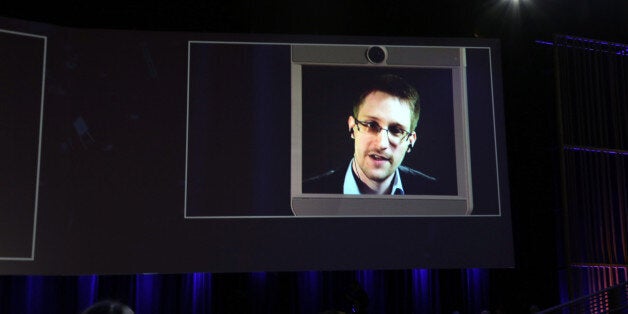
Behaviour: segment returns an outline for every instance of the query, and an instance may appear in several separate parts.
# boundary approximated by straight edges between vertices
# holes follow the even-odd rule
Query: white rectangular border
[[[43,131],[43,123],[45,88],[46,67],[47,53],[47,36],[44,36],[35,34],[20,32],[4,29],[0,29],[0,32],[15,35],[43,39],[43,58],[41,86],[40,114],[39,117],[40,121],[39,126],[37,156],[37,167],[36,172],[34,204],[33,227],[32,235],[31,254],[29,257],[22,257],[0,256],[1,261],[35,261],[35,250],[36,238],[39,197],[39,184],[41,164],[41,154]]]
[[[335,44],[287,42],[259,42],[231,41],[219,40],[215,41],[209,40],[189,40],[187,47],[187,74],[186,97],[186,131],[185,154],[184,195],[184,219],[196,220],[201,219],[295,219],[322,218],[360,218],[379,217],[383,218],[390,217],[402,217],[406,215],[396,216],[384,216],[380,215],[374,216],[261,216],[188,216],[187,210],[188,184],[189,139],[190,71],[190,66],[191,44],[221,44],[244,45],[272,45],[281,46],[304,45],[347,46],[366,46],[363,44],[356,45],[348,44]],[[467,45],[465,46],[427,45],[423,46],[417,45],[385,45],[385,46],[421,48],[456,48],[464,50],[467,49],[484,49],[488,50],[491,101],[491,110],[493,125],[493,142],[495,158],[495,166],[498,209],[498,213],[494,215],[440,215],[436,216],[430,215],[410,215],[406,217],[474,217],[478,218],[487,217],[502,217],[501,182],[499,168],[499,159],[497,143],[497,132],[495,106],[495,96],[492,51],[491,47]],[[471,166],[468,164],[468,180],[471,181]],[[294,147],[291,136],[291,151]],[[469,144],[465,149],[469,155]],[[470,156],[466,159],[470,164]],[[464,62],[466,67],[466,52]],[[465,136],[470,136],[468,131]],[[464,86],[466,90],[466,78]],[[465,142],[469,143],[469,137]],[[468,95],[464,94],[465,100]],[[472,191],[469,191],[470,194],[472,198]],[[291,191],[291,201],[293,197]],[[467,120],[468,116],[464,118]]]

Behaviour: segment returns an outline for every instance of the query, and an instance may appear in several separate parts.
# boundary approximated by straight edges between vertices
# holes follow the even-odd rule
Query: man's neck
[[[364,175],[359,174],[354,161],[352,172],[355,180],[358,186],[358,188],[361,194],[391,194],[392,182],[394,175],[390,176],[383,181],[374,181],[369,179]]]

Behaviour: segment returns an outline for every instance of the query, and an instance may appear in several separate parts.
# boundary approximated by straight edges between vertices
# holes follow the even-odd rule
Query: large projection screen
[[[12,91],[0,97],[1,134],[3,175],[0,210],[0,274],[73,274],[218,272],[431,268],[514,267],[505,142],[499,42],[491,39],[405,38],[185,33],[76,29],[2,18],[0,38],[5,49],[0,81]],[[410,179],[403,180],[404,195],[357,195],[311,190],[303,182],[338,166],[346,168],[355,148],[347,127],[356,93],[368,77],[392,74],[405,78],[420,94],[421,114],[411,152],[404,155],[402,166],[420,171],[432,181],[421,190],[412,192]]]

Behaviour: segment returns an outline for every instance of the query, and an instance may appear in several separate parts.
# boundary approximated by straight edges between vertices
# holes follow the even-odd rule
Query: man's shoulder
[[[346,169],[339,168],[330,170],[316,176],[305,179],[302,183],[302,193],[308,193],[331,194],[342,194],[344,181],[346,173]],[[430,194],[431,189],[433,189],[433,183],[438,179],[423,172],[402,165],[398,168],[406,194]]]
[[[342,193],[342,189],[344,181],[345,173],[340,169],[333,169],[326,172],[307,179],[302,182],[302,193],[326,193],[333,194]]]
[[[405,194],[416,195],[425,195],[434,194],[434,190],[438,186],[435,184],[438,179],[425,173],[405,166],[399,166],[399,171],[404,189]]]
[[[411,168],[406,166],[402,165],[398,168],[402,176],[407,176],[420,179],[424,179],[430,181],[436,181],[436,178],[417,170]]]

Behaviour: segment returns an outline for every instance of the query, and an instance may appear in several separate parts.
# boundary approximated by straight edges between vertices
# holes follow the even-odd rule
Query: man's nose
[[[390,145],[390,141],[389,137],[388,130],[384,129],[381,129],[379,133],[377,135],[377,142],[379,147],[382,148],[386,148]]]

